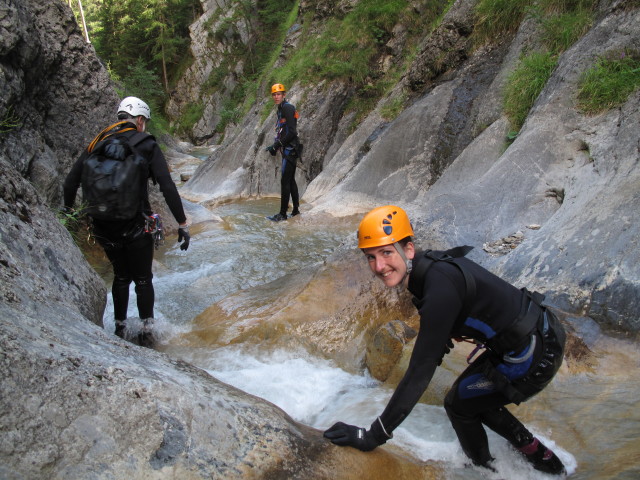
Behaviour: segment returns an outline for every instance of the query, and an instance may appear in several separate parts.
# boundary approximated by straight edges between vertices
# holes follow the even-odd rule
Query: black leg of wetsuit
[[[530,444],[533,440],[533,436],[529,430],[515,417],[504,407],[500,407],[495,410],[482,413],[482,422],[488,427],[511,443],[514,447],[518,448]]]
[[[128,263],[124,254],[124,249],[121,245],[107,244],[102,244],[105,252],[112,266],[114,273],[114,277],[112,285],[112,296],[114,307],[114,314],[115,320],[124,321],[127,317],[127,313],[129,297],[129,287],[132,281]]]
[[[445,405],[447,414],[455,431],[461,446],[464,452],[472,461],[476,465],[485,465],[493,459],[489,450],[488,439],[481,422],[478,417],[458,415]]]
[[[489,360],[489,351],[485,353],[466,369],[455,382],[445,398],[444,407],[465,453],[475,464],[485,465],[492,459],[489,448],[487,435],[483,425],[485,421],[485,415],[489,414],[492,420],[491,413],[510,402],[502,393],[496,390],[493,382],[487,379],[483,372]]]
[[[152,265],[154,249],[153,239],[150,234],[145,234],[143,237],[133,242],[127,246],[127,257],[131,267],[132,276],[136,286],[135,288],[139,318],[146,319],[154,317],[154,310],[155,294],[152,280],[153,276],[152,271]]]
[[[129,286],[132,280],[131,277],[124,277],[115,275],[112,285],[112,296],[114,307],[114,319],[123,321],[127,319],[127,314],[129,295]]]
[[[105,252],[111,263],[114,271],[114,279],[112,287],[112,294],[114,305],[114,316],[116,320],[125,320],[127,316],[130,283],[134,281],[136,285],[135,289],[137,298],[137,304],[140,318],[153,318],[154,290],[152,280],[153,240],[152,235],[144,234],[132,242],[115,244],[105,242],[103,245]]]
[[[280,212],[282,215],[286,215],[289,203],[289,198],[291,197],[293,205],[293,211],[298,211],[299,201],[298,188],[295,180],[296,164],[296,159],[283,158],[284,167],[282,171],[281,186],[281,203]]]

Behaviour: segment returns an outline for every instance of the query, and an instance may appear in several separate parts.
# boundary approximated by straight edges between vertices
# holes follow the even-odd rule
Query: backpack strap
[[[139,154],[137,150],[136,146],[140,144],[149,138],[153,139],[155,142],[155,138],[153,135],[143,132],[139,132],[137,131],[127,140],[128,144],[134,153]],[[147,178],[151,178],[153,184],[157,186],[157,181],[150,168],[148,168],[149,177]]]
[[[463,275],[465,282],[465,291],[463,301],[463,305],[458,320],[466,318],[471,308],[471,305],[476,295],[476,283],[474,278],[470,272],[455,260],[467,255],[474,247],[468,246],[459,246],[445,251],[440,251],[428,250],[423,253],[424,257],[432,261],[426,262],[418,262],[413,268],[412,276],[415,280],[412,286],[417,286],[419,292],[423,292],[425,275],[427,271],[435,261],[445,261],[456,266]]]
[[[132,148],[141,143],[148,138],[152,138],[156,139],[151,135],[149,134],[144,132],[140,132],[136,131],[128,140],[129,144]],[[123,129],[122,131],[127,131],[127,129]]]

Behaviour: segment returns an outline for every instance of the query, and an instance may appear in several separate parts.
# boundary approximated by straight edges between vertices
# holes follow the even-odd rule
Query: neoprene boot
[[[285,214],[279,213],[272,216],[266,217],[269,219],[276,222],[287,220],[287,215]]]
[[[155,344],[155,340],[152,329],[154,320],[152,317],[147,319],[143,319],[143,325],[138,336],[139,345],[145,347],[149,348],[153,348]]]
[[[115,335],[119,337],[124,339],[125,337],[125,321],[123,320],[116,320],[115,323],[115,332],[114,330]]]
[[[518,449],[533,466],[537,470],[547,473],[560,475],[566,473],[564,466],[559,458],[549,449],[536,438],[534,438],[530,444],[519,448]]]

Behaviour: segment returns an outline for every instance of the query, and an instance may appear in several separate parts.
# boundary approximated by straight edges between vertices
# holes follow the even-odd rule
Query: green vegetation
[[[509,142],[515,139],[531,108],[554,70],[559,55],[576,42],[592,25],[595,0],[523,0],[511,2],[506,0],[481,0],[477,7],[478,18],[483,24],[478,34],[481,39],[495,38],[515,30],[526,15],[536,20],[540,27],[542,42],[544,46],[540,51],[523,53],[517,66],[508,78],[504,93],[504,110],[510,121],[512,130],[506,138]],[[511,8],[511,19],[500,10],[506,2]]]
[[[150,131],[157,134],[167,130],[167,123],[162,114],[162,108],[174,83],[184,71],[189,60],[189,26],[201,12],[200,0],[84,0],[82,3],[87,24],[89,37],[98,54],[109,66],[110,73],[119,86],[118,93],[122,96],[138,96],[148,103],[152,110],[152,121],[149,125]],[[72,6],[80,24],[79,12],[76,2],[71,2]]]
[[[5,112],[4,117],[0,121],[0,133],[5,133],[10,131],[21,126],[21,123],[13,108],[13,106],[9,106]]]
[[[516,31],[525,17],[530,16],[538,19],[542,25],[544,40],[548,47],[556,53],[565,50],[583,34],[592,22],[592,12],[596,0],[480,0],[476,6],[476,23],[473,35],[477,44],[481,44],[499,39],[505,35]]]
[[[400,96],[391,98],[382,106],[380,111],[383,118],[389,121],[394,119],[401,113],[404,108],[406,100],[407,100],[405,94]]]
[[[554,53],[561,53],[567,49],[587,32],[593,21],[594,0],[540,0],[538,7],[530,10],[532,16],[538,20],[542,28],[542,39],[547,48]]]
[[[302,85],[318,84],[328,81],[341,81],[355,87],[355,94],[347,108],[356,112],[356,121],[373,108],[381,97],[394,86],[407,64],[403,61],[414,54],[418,38],[424,36],[425,28],[434,28],[436,19],[454,2],[431,1],[423,3],[421,14],[416,16],[413,4],[405,0],[369,0],[357,3],[352,10],[341,17],[332,17],[325,24],[321,32],[312,31],[313,21],[310,13],[302,20],[303,31],[297,48],[280,68],[271,71],[263,84],[269,85],[277,81],[289,85],[299,81]],[[381,71],[378,63],[384,51],[384,46],[391,37],[393,28],[400,22],[407,30],[406,49],[397,60],[401,60],[387,71]]]
[[[81,246],[83,240],[82,235],[82,231],[88,229],[88,220],[85,214],[85,205],[81,205],[76,209],[68,211],[62,209],[54,211],[58,220],[69,232],[76,245]]]
[[[176,132],[181,133],[185,133],[191,130],[196,123],[200,120],[204,111],[204,105],[201,103],[190,103],[185,110],[185,112],[178,120],[177,125],[175,128]]]
[[[505,91],[504,102],[504,110],[511,122],[512,126],[516,131],[520,129],[524,122],[531,107],[542,90],[556,65],[557,57],[548,52],[544,53],[535,52],[529,55],[523,56],[520,60],[519,66],[510,74]]]
[[[89,37],[100,56],[111,64],[111,68],[121,78],[125,78],[130,67],[138,61],[142,61],[148,69],[161,78],[163,90],[168,92],[173,68],[188,51],[189,43],[189,26],[200,13],[200,0],[119,0],[115,2],[104,0],[84,0],[83,4],[89,31]]]
[[[513,32],[518,28],[533,0],[480,0],[475,8],[476,18],[474,32],[474,36],[476,43],[481,44],[501,38],[505,34]]]
[[[390,30],[398,20],[400,13],[408,5],[405,0],[372,0],[358,3],[353,10],[342,19],[329,19],[322,34],[311,38],[295,52],[284,68],[276,72],[282,81],[291,83],[296,79],[308,84],[320,80],[329,80],[342,79],[349,80],[358,85],[363,85],[370,72],[369,62],[376,51],[376,46],[390,37]]]
[[[581,10],[575,13],[565,13],[549,16],[541,20],[543,31],[543,42],[552,52],[559,53],[567,49],[587,32],[592,23],[592,12],[587,10]]]
[[[266,71],[272,68],[277,58],[288,29],[292,26],[297,17],[299,1],[290,0],[268,0],[259,2],[255,9],[250,0],[238,0],[234,6],[227,9],[233,15],[222,18],[224,13],[221,9],[207,21],[206,29],[209,33],[210,40],[218,42],[227,42],[231,39],[240,39],[239,23],[258,25],[254,32],[256,36],[255,42],[245,46],[238,41],[233,43],[234,47],[226,53],[221,63],[209,76],[204,85],[203,91],[210,93],[226,90],[223,81],[239,62],[245,65],[243,75],[236,79],[238,83],[229,97],[224,102],[220,114],[221,119],[215,129],[216,133],[223,133],[228,124],[238,122],[255,102],[258,96],[263,97],[264,93],[259,90],[264,81]]]
[[[621,105],[627,100],[628,96],[640,87],[640,52],[628,49],[623,51],[611,52],[599,58],[594,66],[584,73],[579,83],[578,96],[579,107],[586,113],[598,113]]]
[[[424,35],[425,27],[433,28],[438,18],[453,4],[453,0],[431,0],[420,3],[420,14],[416,15],[415,5],[407,0],[366,0],[358,2],[345,15],[330,18],[319,32],[311,11],[300,23],[298,19],[299,0],[236,0],[212,16],[205,25],[210,41],[222,44],[227,50],[220,65],[205,82],[204,92],[226,92],[223,82],[237,64],[244,64],[244,71],[231,95],[224,101],[216,131],[221,134],[227,125],[238,121],[257,100],[268,94],[264,89],[276,81],[290,86],[297,82],[306,85],[338,80],[353,86],[356,94],[351,100],[349,109],[356,110],[358,119],[376,105],[379,99],[395,85],[416,49],[417,39]],[[98,53],[108,64],[113,77],[121,83],[120,94],[141,96],[153,108],[153,128],[165,128],[160,113],[174,82],[188,67],[188,26],[200,12],[200,2],[196,0],[121,0],[117,2],[102,0],[84,0],[85,16],[89,26],[89,35]],[[396,63],[383,71],[381,65],[386,43],[392,36],[392,30],[400,22],[408,33],[405,50],[395,57]],[[302,29],[297,46],[283,62],[281,56],[284,39],[291,28]],[[193,104],[177,122],[177,130],[183,132],[190,130],[198,110]],[[243,28],[250,27],[256,41],[246,45],[239,41]],[[385,115],[394,116],[400,111],[403,100],[397,100],[386,106]],[[267,116],[273,107],[270,103],[263,114]]]
[[[347,108],[356,113],[354,125],[374,107],[383,96],[389,93],[409,66],[426,31],[435,28],[454,0],[426,0],[418,5],[407,0],[361,0],[345,13],[334,15],[320,25],[309,10],[301,20],[298,16],[299,0],[234,0],[224,8],[219,8],[205,25],[209,40],[226,48],[222,61],[203,84],[203,93],[228,92],[224,82],[239,63],[243,65],[243,75],[235,78],[236,86],[223,100],[216,132],[223,133],[229,124],[238,122],[258,100],[268,96],[268,86],[274,83],[313,85],[329,88],[332,83],[341,82],[355,91]],[[90,36],[100,56],[108,62],[113,77],[121,83],[119,94],[139,96],[149,102],[154,114],[150,126],[156,134],[166,129],[166,123],[160,114],[172,86],[193,61],[188,54],[188,27],[200,13],[200,0],[121,0],[117,2],[102,0],[85,0],[85,16],[88,20]],[[592,24],[595,0],[479,0],[476,6],[476,23],[473,35],[477,45],[514,33],[526,17],[538,22],[542,45],[540,51],[524,53],[509,79],[505,91],[505,111],[511,120],[514,138],[555,66],[558,56],[580,38]],[[179,133],[189,132],[202,115],[205,107],[194,99],[175,124]],[[404,27],[405,43],[401,52],[393,52],[393,64],[382,66],[388,52],[386,45],[398,23]],[[380,113],[387,119],[394,119],[405,106],[406,98],[402,96],[387,100]],[[282,46],[288,32],[300,30],[295,49],[283,53]],[[246,45],[239,40],[245,28],[250,29],[256,40]],[[273,104],[266,101],[261,113],[263,120],[272,112]]]

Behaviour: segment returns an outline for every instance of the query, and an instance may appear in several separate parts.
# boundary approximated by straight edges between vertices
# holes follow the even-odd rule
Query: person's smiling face
[[[388,245],[364,249],[364,253],[367,260],[372,271],[376,277],[380,278],[387,287],[393,287],[397,286],[405,279],[407,271],[407,266],[404,260],[398,252],[393,244]],[[413,259],[415,252],[414,247],[412,242],[408,242],[403,249],[407,259]]]
[[[276,105],[280,105],[283,101],[285,97],[285,92],[274,92],[273,94],[272,92],[272,97]]]

